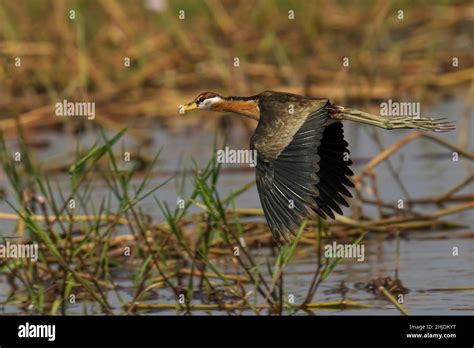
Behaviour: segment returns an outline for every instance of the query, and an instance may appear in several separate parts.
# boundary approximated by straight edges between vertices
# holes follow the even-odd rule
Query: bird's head
[[[259,119],[259,109],[257,101],[257,96],[247,97],[225,97],[213,92],[206,92],[199,94],[192,102],[180,106],[180,113],[196,109],[223,112],[230,112],[248,117],[258,121]]]
[[[189,111],[195,109],[218,111],[222,109],[218,106],[226,101],[224,98],[218,94],[213,92],[205,92],[200,94],[191,102],[187,104],[183,105],[183,111]]]

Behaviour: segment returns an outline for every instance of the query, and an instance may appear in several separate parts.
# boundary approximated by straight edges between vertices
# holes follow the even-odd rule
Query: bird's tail
[[[337,120],[347,120],[364,123],[386,129],[419,129],[427,131],[442,132],[450,131],[455,129],[454,122],[447,121],[447,118],[436,119],[430,118],[403,116],[389,116],[391,117],[370,114],[359,110],[332,105],[330,112],[330,118]]]

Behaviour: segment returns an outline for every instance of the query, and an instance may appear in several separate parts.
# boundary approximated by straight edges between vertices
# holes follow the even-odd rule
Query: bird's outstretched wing
[[[341,195],[351,195],[344,185],[352,186],[351,180],[347,179],[353,172],[347,167],[351,164],[350,160],[345,161],[344,155],[348,155],[347,144],[343,139],[342,125],[338,122],[326,127],[329,103],[325,103],[315,110],[304,115],[300,112],[297,116],[299,120],[293,118],[293,126],[299,122],[300,126],[294,130],[290,140],[280,141],[279,146],[283,143],[288,143],[283,149],[273,146],[270,138],[264,143],[262,134],[256,139],[252,138],[251,147],[257,150],[257,186],[263,210],[274,239],[278,242],[282,240],[289,240],[289,233],[295,233],[304,219],[313,215],[312,210],[324,218],[328,215],[334,217],[333,211],[342,213],[338,204],[348,205]],[[267,114],[267,132],[271,133],[276,140],[275,131],[271,132],[272,127],[268,125],[271,121]],[[264,105],[260,105],[261,113],[266,111]],[[289,134],[283,132],[281,138]],[[278,122],[284,122],[281,117]],[[306,110],[306,106],[300,110]],[[281,125],[276,126],[282,129]]]

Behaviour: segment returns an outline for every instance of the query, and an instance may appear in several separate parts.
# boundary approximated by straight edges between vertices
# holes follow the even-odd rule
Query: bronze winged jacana
[[[453,123],[425,118],[401,117],[383,117],[334,105],[326,98],[311,98],[293,94],[271,91],[266,91],[257,95],[246,97],[224,97],[212,92],[206,92],[199,95],[194,101],[182,106],[182,110],[187,111],[195,109],[235,113],[259,121],[250,141],[250,149],[257,151],[256,182],[263,211],[275,241],[279,244],[281,240],[289,241],[289,233],[295,233],[304,219],[308,219],[316,213],[323,218],[335,218],[335,213],[342,214],[340,205],[349,206],[345,197],[352,197],[349,188],[354,186],[350,179],[353,174],[349,157],[348,143],[344,139],[342,120],[347,120],[365,123],[385,129],[412,128],[439,132],[453,130]]]

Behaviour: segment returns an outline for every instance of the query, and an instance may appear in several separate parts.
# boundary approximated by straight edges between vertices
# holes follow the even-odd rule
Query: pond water
[[[450,221],[456,221],[469,227],[464,229],[439,231],[419,231],[406,233],[400,242],[400,257],[399,278],[410,291],[405,297],[404,305],[412,314],[457,315],[474,314],[474,231],[474,216],[473,209],[446,217]],[[346,310],[319,310],[315,312],[331,315],[372,315],[399,314],[398,310],[386,300],[357,287],[358,282],[366,283],[375,278],[389,276],[394,278],[396,247],[395,238],[369,235],[365,242],[365,262],[345,260],[337,267],[319,289],[314,302],[341,300],[341,294],[336,291],[343,281],[347,289],[346,298],[374,306],[368,309]],[[427,140],[419,140],[409,144],[391,158],[391,162],[402,180],[411,197],[425,197],[445,192],[473,171],[472,164],[464,160],[453,162],[451,151]],[[150,133],[155,143],[148,154],[152,157],[157,148],[162,147],[162,153],[154,171],[156,180],[151,186],[164,180],[194,157],[201,165],[208,161],[213,150],[214,133],[202,129],[174,134],[159,130],[157,125]],[[301,257],[295,257],[285,273],[285,291],[295,295],[296,304],[304,299],[316,265],[316,255],[309,250]],[[345,123],[345,137],[350,145],[351,156],[354,162],[353,170],[357,173],[366,162],[379,152],[366,127],[351,123]],[[221,197],[252,180],[255,176],[252,168],[224,166],[218,187]],[[393,203],[404,197],[385,164],[376,169],[382,199]],[[51,140],[51,146],[38,152],[38,159],[43,160],[67,148],[74,149],[75,144],[57,133],[45,133],[41,135]],[[426,111],[433,117],[445,116],[457,120],[465,107],[463,99],[444,102]],[[261,207],[255,186],[236,198],[236,207]],[[177,200],[176,182],[171,181],[157,192],[157,198],[173,205]],[[385,148],[407,134],[405,130],[389,131],[380,130],[379,134]],[[239,130],[230,137],[229,148],[246,148],[249,138]],[[148,213],[160,220],[160,212],[153,198],[143,200],[141,207]],[[14,222],[1,221],[0,234],[9,236],[14,227]],[[168,290],[160,290],[158,301],[174,303],[174,296]],[[66,190],[70,179],[65,175],[59,174],[52,179]],[[460,133],[456,131],[439,135],[446,140],[455,144]],[[68,306],[68,314],[83,314],[83,303]],[[0,277],[0,302],[6,298],[7,286]],[[0,174],[0,185],[7,189],[7,198],[12,197],[3,173]],[[429,205],[420,205],[416,208],[421,212],[433,211],[436,207]],[[265,257],[270,253],[265,249],[254,250],[255,257]],[[3,313],[18,313],[18,308],[9,305],[3,308]],[[4,201],[0,201],[0,212],[13,212]],[[94,196],[101,197],[105,194],[106,186],[94,190]],[[442,290],[442,288],[472,287],[469,291]],[[131,300],[132,291],[125,289],[122,295],[125,300]],[[365,212],[373,216],[378,216],[375,207],[368,207]],[[147,312],[151,314],[175,314],[175,310]],[[94,135],[80,140],[84,144],[90,144],[95,140]],[[473,193],[472,185],[464,189],[459,193]],[[111,302],[119,307],[119,303],[111,291]],[[474,133],[474,122],[470,122],[470,138]],[[453,247],[459,248],[459,256],[453,256]],[[127,279],[121,285],[126,288],[132,285]],[[190,187],[185,187],[184,198],[189,194]]]

